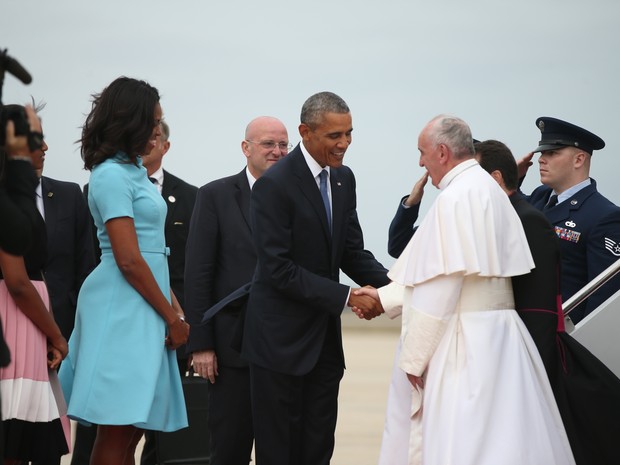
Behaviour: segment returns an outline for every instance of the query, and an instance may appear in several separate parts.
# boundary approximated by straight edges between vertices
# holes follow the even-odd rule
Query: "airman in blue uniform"
[[[541,117],[535,121],[542,134],[538,147],[519,162],[523,176],[535,152],[540,152],[539,165],[540,177],[543,185],[534,190],[528,198],[529,202],[542,211],[554,227],[560,240],[562,257],[561,272],[561,290],[563,302],[568,299],[620,257],[620,208],[598,192],[596,181],[588,176],[593,151],[603,149],[605,144],[601,138],[586,130],[570,123],[555,118]],[[585,302],[571,312],[570,316],[574,323],[579,322],[620,288],[620,276],[617,276],[597,291]]]

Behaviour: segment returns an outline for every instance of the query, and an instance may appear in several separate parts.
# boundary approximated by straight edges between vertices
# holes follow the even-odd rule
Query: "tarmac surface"
[[[340,387],[339,404],[339,414],[336,433],[336,443],[331,465],[377,465],[382,435],[387,396],[394,354],[400,333],[400,318],[393,321],[384,316],[371,321],[360,320],[350,312],[345,312],[342,317],[343,325],[343,339],[347,368]],[[62,458],[61,465],[70,465],[70,454]],[[141,443],[136,454],[136,463],[139,463]]]

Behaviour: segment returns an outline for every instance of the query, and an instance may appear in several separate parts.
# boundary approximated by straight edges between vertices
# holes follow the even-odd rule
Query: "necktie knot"
[[[551,208],[555,206],[558,202],[558,195],[556,194],[552,194],[554,195],[551,195],[547,203],[544,208],[544,210],[550,209]]]
[[[153,177],[150,177],[148,178],[151,183],[156,184],[157,184],[157,179]]]

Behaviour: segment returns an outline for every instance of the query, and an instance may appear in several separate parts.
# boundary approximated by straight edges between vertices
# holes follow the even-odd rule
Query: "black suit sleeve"
[[[210,321],[204,325],[200,324],[204,314],[214,303],[213,292],[216,272],[219,226],[216,208],[209,189],[201,188],[198,193],[191,219],[189,233],[186,248],[185,273],[185,313],[190,326],[190,335],[187,344],[187,352],[215,349],[213,321]]]
[[[403,205],[403,200],[409,196],[406,196],[401,199],[396,213],[389,227],[388,242],[388,252],[391,257],[398,258],[405,248],[411,239],[415,231],[414,224],[418,217],[420,205],[416,205],[406,208]]]
[[[38,212],[35,199],[35,191],[37,183],[37,179],[31,164],[27,161],[17,160],[6,160],[5,185],[0,187],[0,217],[4,223],[0,229],[0,247],[8,253],[19,255],[23,254],[30,245],[32,238],[32,231],[37,223]]]

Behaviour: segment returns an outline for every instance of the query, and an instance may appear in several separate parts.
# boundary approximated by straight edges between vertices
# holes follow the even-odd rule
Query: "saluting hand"
[[[428,180],[429,175],[428,171],[425,171],[421,178],[417,181],[413,187],[411,192],[407,199],[405,199],[404,204],[409,207],[420,204],[421,201],[424,194],[424,189],[426,184]]]

